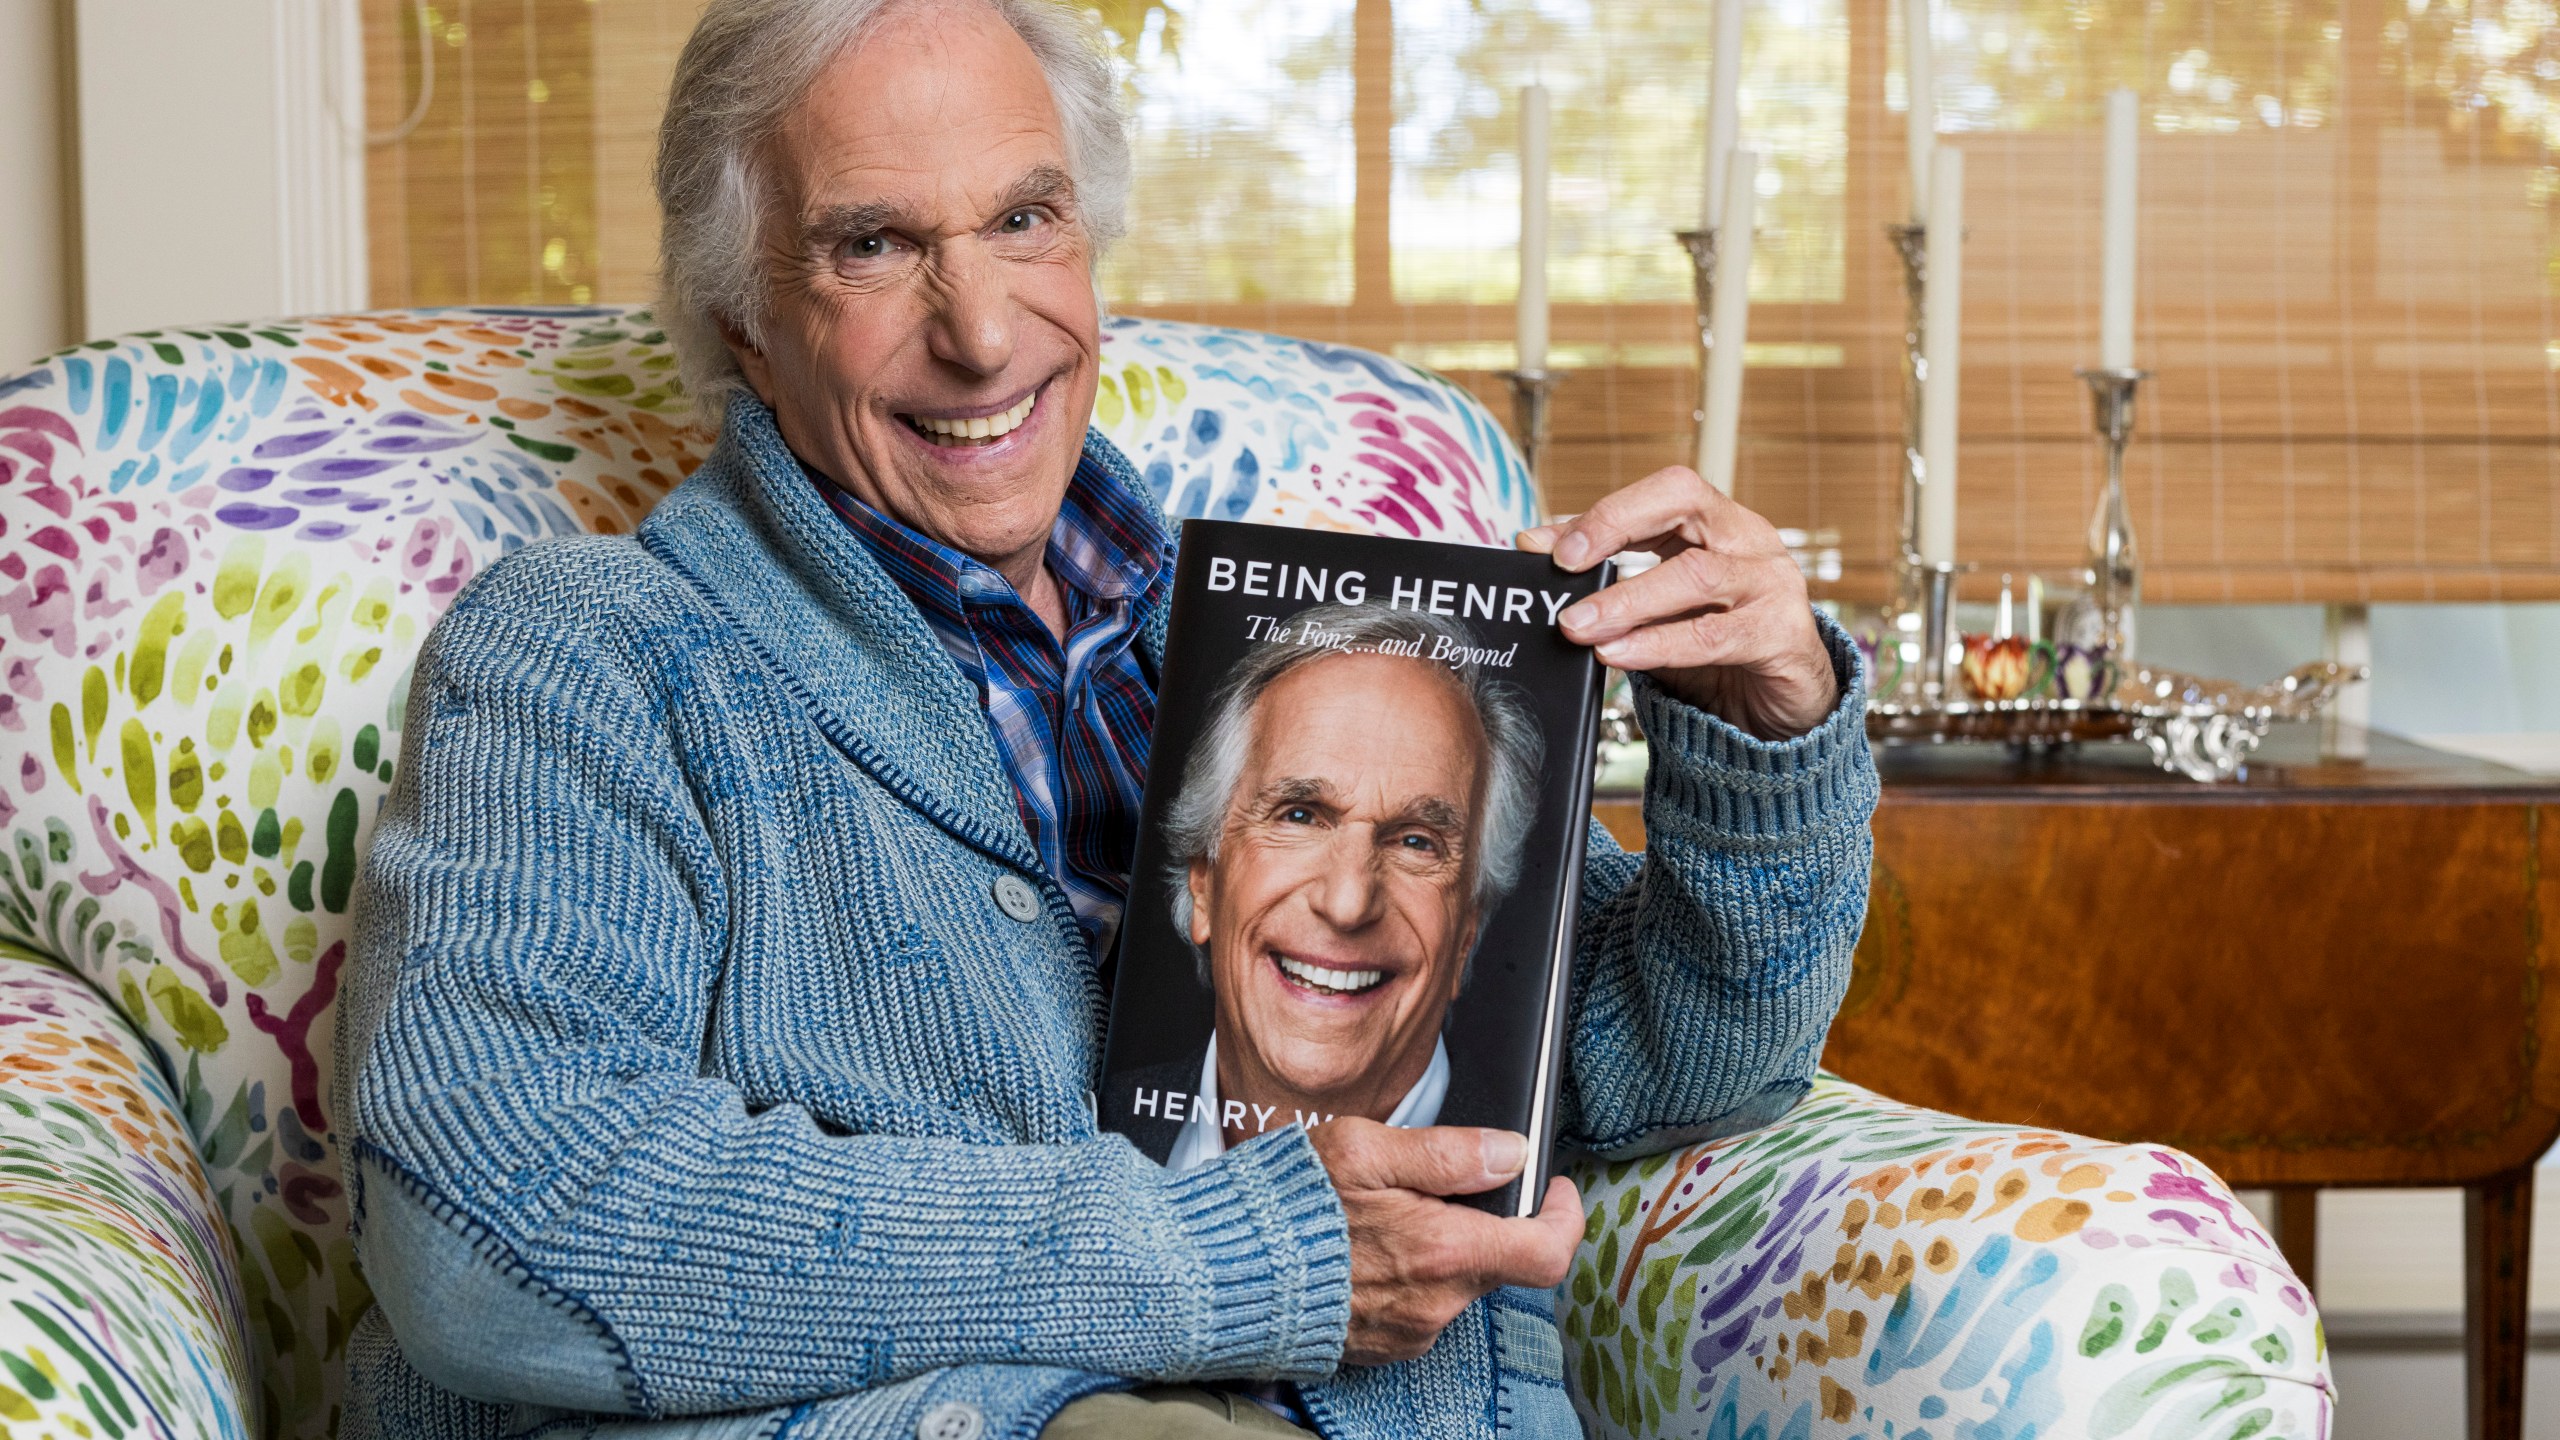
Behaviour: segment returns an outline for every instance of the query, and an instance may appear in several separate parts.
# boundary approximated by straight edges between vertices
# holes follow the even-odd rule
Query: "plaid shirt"
[[[976,689],[1034,847],[1068,897],[1095,955],[1106,955],[1125,901],[1156,704],[1156,680],[1135,643],[1143,616],[1168,584],[1169,538],[1142,502],[1127,490],[1105,461],[1088,451],[1078,464],[1047,547],[1046,562],[1065,594],[1070,629],[1063,645],[1000,573],[887,517],[813,473],[819,492],[916,605],[958,668]]]

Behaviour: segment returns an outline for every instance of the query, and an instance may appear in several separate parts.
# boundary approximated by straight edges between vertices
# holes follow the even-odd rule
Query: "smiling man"
[[[1178,1173],[1095,1126],[1102,962],[1125,900],[1162,655],[1171,534],[1129,463],[1089,425],[1101,346],[1093,267],[1123,225],[1129,158],[1112,67],[1075,10],[1037,0],[709,0],[674,75],[658,161],[665,323],[718,447],[633,535],[545,541],[499,560],[454,601],[416,659],[397,779],[367,853],[335,1051],[358,1252],[375,1300],[347,1336],[349,1436],[927,1437],[1226,1436],[1273,1427],[1353,1440],[1422,1434],[1572,1434],[1551,1304],[1584,1227],[1577,1195],[1558,1178],[1534,1219],[1500,1218],[1450,1203],[1522,1173],[1522,1136],[1455,1125],[1397,1129],[1357,1117],[1256,1135]],[[1767,1122],[1806,1092],[1862,917],[1873,793],[1853,645],[1819,623],[1772,528],[1678,468],[1519,540],[1576,572],[1632,547],[1667,559],[1563,613],[1562,633],[1632,673],[1652,755],[1646,856],[1591,835],[1559,1120],[1568,1144],[1624,1156]],[[1299,951],[1319,985],[1353,991],[1370,968],[1424,1001],[1423,952],[1463,950],[1465,889],[1430,889],[1425,855],[1396,899],[1398,941],[1336,952],[1344,909],[1322,924],[1208,882],[1211,949]],[[1273,745],[1274,853],[1292,823],[1443,838],[1462,874],[1484,777],[1331,778]],[[1431,1006],[1399,1003],[1380,1043],[1408,1067]]]
[[[1191,942],[1215,1001],[1214,1030],[1203,1055],[1169,1075],[1137,1077],[1162,1090],[1202,1097],[1176,1134],[1135,1138],[1184,1170],[1300,1115],[1359,1116],[1402,1129],[1434,1125],[1448,1093],[1450,1066],[1442,1031],[1488,917],[1515,883],[1535,801],[1542,740],[1524,697],[1483,668],[1377,652],[1380,642],[1448,641],[1450,653],[1471,653],[1475,640],[1454,620],[1371,606],[1322,606],[1290,618],[1333,637],[1332,647],[1266,646],[1251,650],[1221,682],[1166,818],[1174,925]]]

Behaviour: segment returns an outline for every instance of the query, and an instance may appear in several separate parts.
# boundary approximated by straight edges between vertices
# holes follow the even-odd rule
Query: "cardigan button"
[[[977,1407],[966,1402],[948,1401],[933,1407],[919,1421],[916,1432],[919,1440],[979,1440],[985,1429],[983,1415]]]
[[[1038,918],[1045,910],[1040,898],[1032,885],[1016,874],[1006,873],[997,878],[992,888],[993,897],[1002,911],[1016,922],[1028,923]]]

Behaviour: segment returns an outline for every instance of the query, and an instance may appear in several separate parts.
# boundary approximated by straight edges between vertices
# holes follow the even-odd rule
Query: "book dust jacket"
[[[1562,1024],[1593,772],[1601,670],[1591,652],[1562,638],[1556,617],[1607,582],[1607,566],[1578,576],[1518,551],[1196,520],[1184,523],[1134,872],[1121,928],[1099,1118],[1161,1163],[1185,1170],[1268,1131],[1353,1114],[1399,1126],[1442,1124],[1508,1128],[1530,1136],[1532,1162],[1522,1180],[1466,1202],[1499,1214],[1527,1214],[1543,1197],[1551,1153]]]

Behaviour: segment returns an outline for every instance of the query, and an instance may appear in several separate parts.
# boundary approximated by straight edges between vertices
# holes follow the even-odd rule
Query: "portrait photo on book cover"
[[[1201,685],[1165,697],[1150,776],[1145,836],[1124,919],[1111,1063],[1102,1098],[1107,1123],[1159,1162],[1184,1170],[1270,1129],[1353,1114],[1393,1125],[1468,1124],[1525,1129],[1552,973],[1559,882],[1554,831],[1583,835],[1570,769],[1580,694],[1543,694],[1522,650],[1568,652],[1551,629],[1520,616],[1498,628],[1373,596],[1365,603],[1234,607],[1181,622],[1212,627],[1236,654]]]

